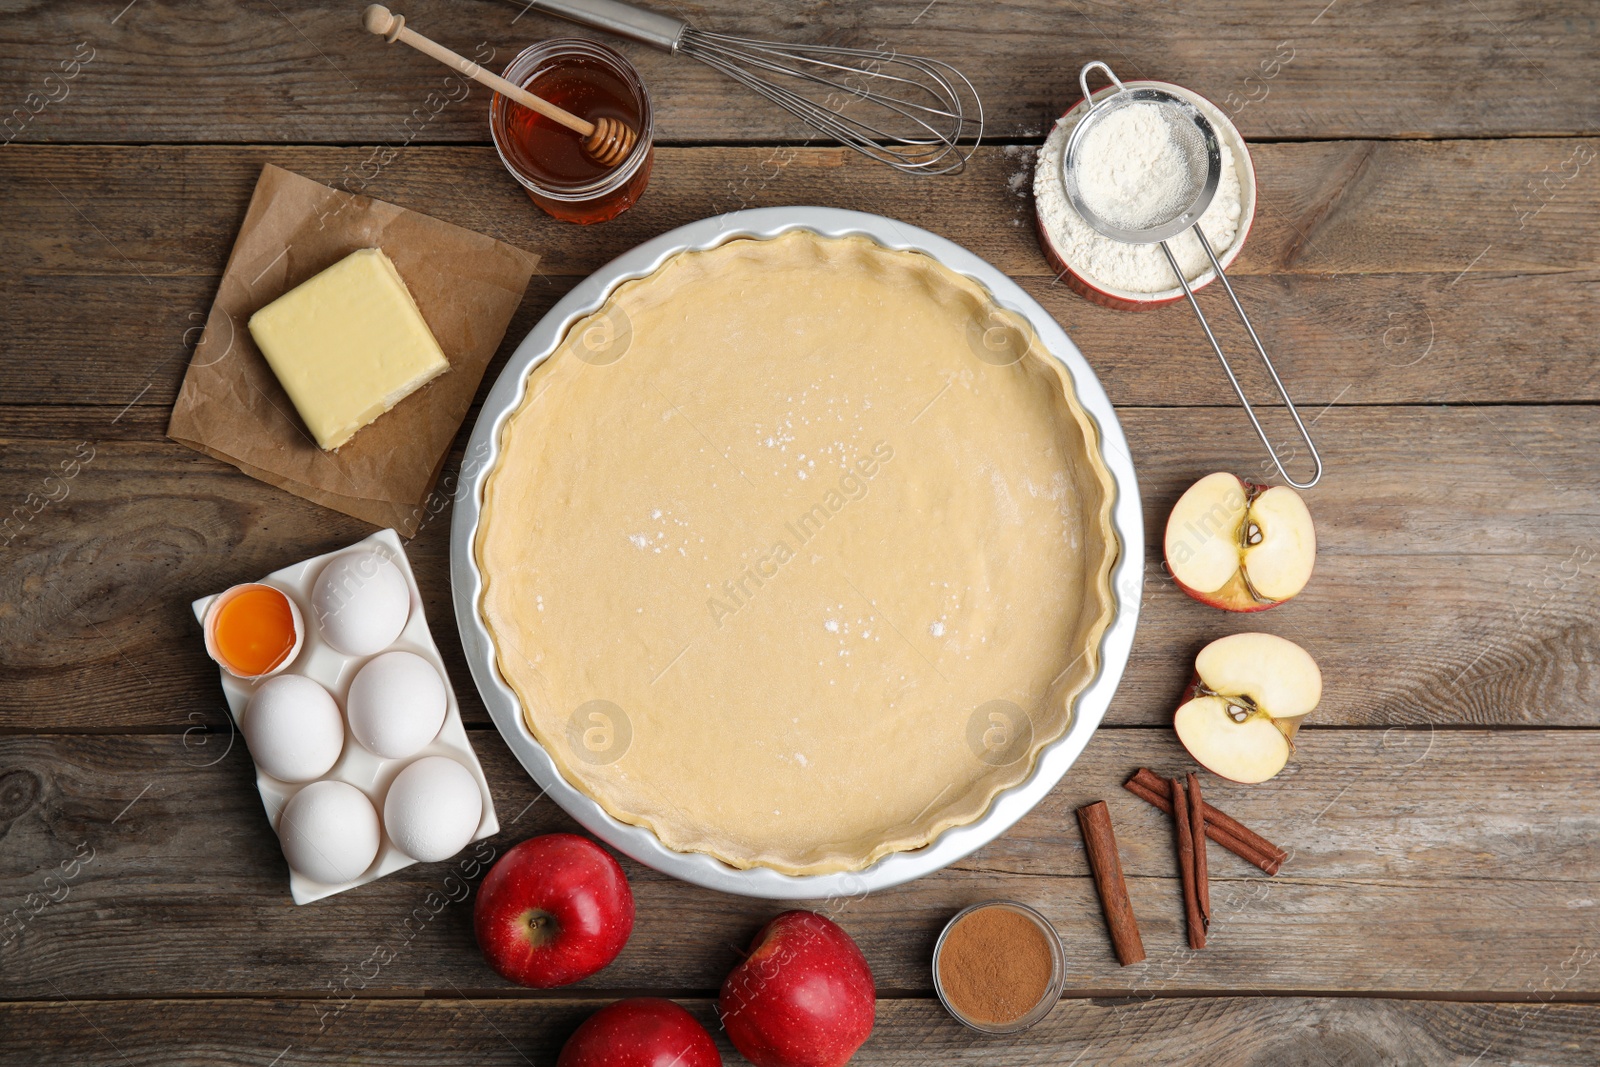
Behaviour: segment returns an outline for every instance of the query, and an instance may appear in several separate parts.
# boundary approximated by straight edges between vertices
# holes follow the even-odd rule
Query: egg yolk
[[[265,674],[280,665],[294,647],[296,637],[290,604],[285,594],[269,587],[254,586],[240,592],[228,600],[220,609],[213,629],[213,638],[217,651],[231,669],[240,675],[251,676]]]

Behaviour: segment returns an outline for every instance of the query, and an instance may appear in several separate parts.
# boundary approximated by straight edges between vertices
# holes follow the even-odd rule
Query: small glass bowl
[[[512,138],[508,127],[511,101],[495,92],[490,105],[490,129],[500,160],[536,205],[555,218],[585,224],[610,220],[633,206],[646,187],[653,161],[653,114],[649,96],[637,71],[624,56],[599,42],[578,38],[558,38],[538,42],[519,53],[504,70],[503,77],[517,86],[526,86],[540,74],[566,60],[577,59],[601,66],[621,81],[632,94],[638,115],[638,142],[621,164],[587,182],[568,183],[551,181],[520,166],[508,146]]]
[[[961,910],[943,928],[934,948],[932,967],[934,986],[939,999],[951,1016],[972,1030],[991,1035],[1015,1034],[1028,1029],[1048,1015],[1058,1002],[1065,982],[1065,958],[1059,935],[1051,923],[1038,911],[1022,903],[1008,900],[994,900],[975,904]],[[952,929],[963,919],[975,911],[989,908],[1002,908],[1021,915],[1033,922],[1043,934],[1051,956],[1051,975],[1048,985],[1035,1006],[1016,1020],[1000,1024],[983,1022],[967,1017],[949,1000],[940,979],[939,964],[944,944]]]

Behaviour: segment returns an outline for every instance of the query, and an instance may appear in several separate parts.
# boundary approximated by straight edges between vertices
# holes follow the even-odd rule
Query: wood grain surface
[[[492,841],[303,908],[289,902],[286,868],[187,605],[191,599],[366,536],[372,528],[261,484],[164,438],[167,417],[261,167],[268,162],[535,250],[541,267],[488,375],[574,283],[628,248],[686,222],[747,207],[817,203],[883,214],[950,237],[1014,277],[1074,338],[1116,405],[1140,481],[1146,543],[1140,625],[1127,671],[1102,728],[1064,781],[1007,834],[943,872],[879,894],[812,901],[860,941],[880,989],[876,1031],[854,1065],[1312,1064],[1589,1065],[1600,1022],[1600,421],[1600,58],[1600,12],[1570,0],[1098,3],[1075,0],[653,0],[703,29],[927,54],[957,64],[983,93],[987,138],[961,176],[911,181],[843,150],[695,62],[622,43],[654,94],[659,140],[651,186],[633,210],[602,227],[560,225],[522,198],[488,141],[485,92],[448,86],[449,71],[361,31],[359,3],[125,0],[0,3],[0,656],[0,1064],[550,1064],[580,1019],[617,996],[671,995],[707,1024],[734,1065],[710,1000],[755,930],[785,905],[703,892],[624,859],[639,905],[635,936],[612,967],[569,991],[531,992],[499,980],[474,948],[470,896],[485,864],[527,835],[578,827],[537,789],[490,725],[455,637],[448,571],[450,504],[461,439],[409,554],[504,828]],[[1192,480],[1215,469],[1266,476],[1261,449],[1187,308],[1113,313],[1062,285],[1038,250],[1030,195],[1034,147],[1077,94],[1077,68],[1090,58],[1211,97],[1249,139],[1260,195],[1247,246],[1229,273],[1321,444],[1329,473],[1307,500],[1318,525],[1318,570],[1304,595],[1266,615],[1230,616],[1189,600],[1167,578],[1157,551],[1168,510]],[[1255,628],[1296,639],[1322,664],[1326,694],[1285,773],[1258,787],[1205,778],[1205,798],[1291,852],[1277,878],[1211,847],[1213,922],[1205,951],[1187,949],[1168,819],[1120,787],[1136,766],[1176,775],[1193,767],[1168,725],[1197,649],[1219,635]],[[1060,928],[1069,961],[1064,1003],[1028,1034],[996,1041],[960,1028],[932,997],[929,953],[942,923],[964,905],[999,896],[1034,904]],[[552,35],[594,36],[516,0],[416,0],[396,7],[420,31],[498,70],[523,44]],[[1108,802],[1148,960],[1116,966],[1072,811],[1098,798]],[[1265,397],[1265,377],[1245,360],[1245,386]],[[1273,439],[1290,440],[1281,411],[1267,414]]]
[[[740,208],[802,203],[854,208],[914,222],[962,244],[1017,278],[1073,334],[1118,404],[1236,404],[1210,350],[1185,307],[1133,314],[1092,306],[1055,280],[1036,243],[1030,198],[1031,149],[984,149],[964,175],[939,182],[910,182],[838,148],[662,149],[647,194],[635,208],[606,227],[576,227],[551,221],[520,197],[490,148],[411,148],[366,181],[367,148],[159,147],[16,147],[0,153],[0,216],[30,219],[26,231],[0,248],[0,275],[9,290],[5,315],[30,326],[0,367],[0,402],[170,406],[260,168],[268,162],[415,209],[535,251],[543,258],[523,313],[512,326],[506,351],[575,281],[635,244],[698,218]],[[1591,166],[1544,202],[1514,191],[1525,179],[1567,173],[1584,157],[1600,161],[1600,140],[1528,139],[1507,141],[1269,144],[1253,149],[1261,192],[1255,224],[1232,274],[1301,404],[1564,402],[1600,399],[1600,313],[1593,295],[1600,268],[1600,185]],[[1530,331],[1516,308],[1539,307],[1541,328]],[[1202,294],[1216,313],[1227,307],[1220,293]],[[95,323],[94,344],[85,344],[84,322]],[[1258,390],[1267,383],[1254,372],[1245,381]]]
[[[999,897],[1032,903],[1056,924],[1066,945],[1068,990],[1115,996],[1217,992],[1342,993],[1365,990],[1492,999],[1528,997],[1600,998],[1600,859],[1592,845],[1600,827],[1591,781],[1552,770],[1600,761],[1593,732],[1436,729],[1346,730],[1306,727],[1289,771],[1257,789],[1206,778],[1208,800],[1291,853],[1275,878],[1212,847],[1213,927],[1203,953],[1186,948],[1169,819],[1119,786],[1140,765],[1170,775],[1191,765],[1168,730],[1103,729],[1067,779],[1011,832],[944,872],[880,893],[812,902],[858,939],[881,989],[926,995],[930,992],[929,951],[942,924],[964,905]],[[482,871],[463,865],[491,854],[471,847],[455,862],[417,866],[314,906],[296,907],[286,897],[287,870],[261,807],[243,742],[227,733],[183,732],[157,736],[37,736],[0,739],[0,767],[36,776],[39,800],[10,821],[3,848],[34,862],[0,880],[0,899],[22,902],[32,893],[61,895],[34,915],[15,916],[15,937],[0,950],[0,998],[50,999],[52,983],[79,996],[109,996],[127,988],[130,973],[149,995],[315,992],[382,946],[382,988],[420,993],[451,987],[512,993],[475,951],[465,889]],[[617,961],[583,988],[715,991],[756,929],[784,905],[700,891],[625,860],[639,911],[634,937]],[[1120,969],[1110,951],[1073,811],[1096,798],[1107,801],[1148,960]],[[491,843],[496,855],[525,836],[577,827],[533,785],[491,730],[472,732],[504,829]],[[94,856],[63,889],[44,878],[85,849]]]
[[[1077,69],[1087,58],[1105,59],[1125,78],[1154,78],[1189,86],[1230,107],[1250,136],[1305,138],[1600,133],[1600,100],[1578,89],[1593,72],[1594,11],[1549,0],[1475,0],[1465,8],[1419,0],[1293,4],[1256,0],[1202,6],[1086,4],[1078,0],[1010,0],[1002,6],[926,0],[654,3],[654,7],[709,30],[752,37],[898,51],[945,60],[965,70],[984,98],[990,137],[1034,137],[1077,96]],[[418,135],[434,141],[483,142],[488,136],[477,106],[435,107],[429,94],[445,94],[448,73],[422,58],[385,48],[359,27],[361,5],[287,0],[243,7],[220,0],[172,5],[136,0],[72,0],[30,5],[0,41],[0,95],[19,100],[82,42],[95,52],[71,87],[72,107],[50,107],[20,131],[26,141],[118,141],[374,143]],[[422,32],[492,67],[503,66],[524,45],[551,36],[596,36],[620,48],[638,67],[660,110],[658,134],[665,141],[804,140],[812,131],[702,66],[544,16],[523,0],[417,0],[397,7]]]
[[[1363,1067],[1382,1062],[1467,1067],[1484,1063],[1583,1067],[1592,1063],[1590,1041],[1600,1021],[1600,1006],[1585,1004],[1446,1002],[1262,997],[1064,1001],[1046,1020],[1024,1035],[1002,1040],[977,1035],[956,1023],[934,1003],[918,1000],[880,1000],[874,1033],[859,1055],[863,1062],[1048,1067],[1184,1062],[1211,1067],[1269,1067],[1282,1064]],[[448,1067],[514,1067],[553,1063],[564,1039],[606,999],[554,998],[492,1000],[447,989],[434,998],[355,999],[336,1014],[340,1000],[159,1000],[140,1003],[78,999],[22,1003],[9,1012],[15,1041],[35,1047],[47,1062],[111,1062],[158,1067],[268,1067],[275,1055],[299,1064],[347,1063],[348,1050],[359,1049],[361,1064]],[[705,999],[678,1000],[717,1034],[713,1004]],[[743,1062],[718,1033],[724,1063]]]

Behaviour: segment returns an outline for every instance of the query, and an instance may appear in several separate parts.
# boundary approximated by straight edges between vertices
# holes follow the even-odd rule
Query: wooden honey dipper
[[[581,146],[584,155],[600,166],[615,167],[625,159],[637,141],[638,133],[621,121],[605,116],[591,123],[481,67],[472,61],[406,27],[404,16],[394,14],[381,5],[374,4],[365,8],[362,25],[371,33],[384,37],[390,44],[399,40],[520,104],[578,133],[583,139]]]

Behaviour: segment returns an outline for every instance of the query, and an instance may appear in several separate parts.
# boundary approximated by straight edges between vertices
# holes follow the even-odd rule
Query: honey
[[[610,168],[597,164],[582,152],[583,136],[498,94],[491,101],[490,129],[503,163],[535,204],[556,218],[584,224],[611,220],[638,200],[647,183],[653,159],[651,113],[647,97],[635,71],[620,54],[589,40],[569,39],[540,42],[521,53],[505,70],[506,79],[590,122],[609,117],[638,132],[639,142],[618,167]]]
[[[507,107],[507,153],[516,168],[544,183],[580,184],[593,181],[611,170],[592,161],[581,151],[582,135],[520,104]],[[617,119],[636,131],[640,117],[631,93],[614,72],[594,60],[576,56],[537,71],[524,87],[530,92],[590,122],[605,118]]]
[[[267,586],[251,585],[229,597],[221,606],[213,623],[212,638],[216,652],[232,672],[242,677],[252,677],[266,674],[281,665],[293,650],[296,642],[295,619],[286,594]]]

